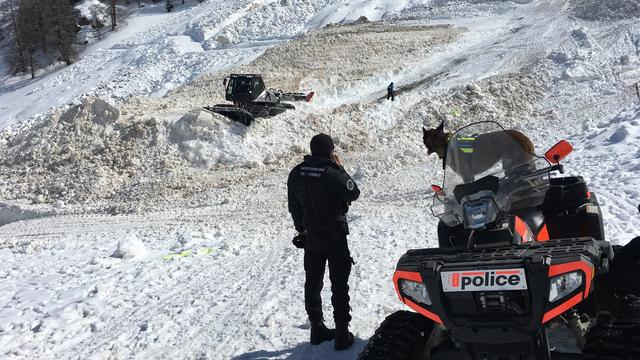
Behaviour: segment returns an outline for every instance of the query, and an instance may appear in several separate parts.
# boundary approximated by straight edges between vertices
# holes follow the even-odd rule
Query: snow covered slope
[[[623,245],[638,233],[640,108],[633,84],[640,79],[640,16],[627,7],[600,6],[591,0],[490,1],[478,0],[401,1],[398,8],[379,1],[284,1],[210,1],[169,16],[149,8],[130,21],[147,18],[151,31],[123,36],[114,33],[101,48],[91,49],[75,69],[101,68],[94,73],[64,69],[41,81],[0,94],[6,113],[26,115],[31,110],[21,99],[34,99],[33,108],[62,104],[86,92],[120,100],[115,108],[94,96],[0,135],[0,277],[0,357],[11,359],[313,359],[354,359],[381,320],[401,307],[390,280],[397,260],[409,248],[436,246],[436,221],[430,214],[430,184],[441,181],[440,162],[427,156],[421,141],[421,126],[435,126],[444,118],[450,128],[476,120],[495,120],[528,134],[540,152],[566,137],[577,148],[564,163],[569,174],[583,175],[604,206],[606,238]],[[320,130],[334,135],[345,164],[362,189],[362,197],[350,208],[350,247],[356,262],[350,281],[356,345],[347,352],[335,353],[330,342],[314,348],[308,344],[308,325],[304,311],[302,254],[289,243],[294,233],[286,208],[286,174],[307,150],[309,138]],[[317,90],[317,100],[274,118],[259,120],[248,129],[198,108],[222,100],[221,79],[230,71],[262,71],[270,87]],[[362,14],[384,22],[324,27],[327,22],[358,19]],[[394,102],[382,100],[389,81],[394,81],[400,93]],[[42,94],[70,86],[69,97]],[[328,285],[324,293],[326,318],[331,324]],[[86,74],[86,86],[75,87]],[[129,96],[155,94],[163,97]]]
[[[193,80],[204,74],[249,62],[270,47],[332,22],[350,21],[354,13],[362,13],[364,5],[358,2],[338,4],[339,0],[306,0],[286,1],[264,0],[210,0],[198,5],[177,5],[173,13],[166,13],[163,3],[149,4],[140,10],[132,3],[129,17],[119,30],[81,52],[81,59],[74,65],[51,72],[34,79],[17,79],[4,75],[0,80],[0,129],[17,122],[73,101],[86,94],[96,95],[113,102],[135,95],[162,96],[169,90]],[[376,3],[366,5],[374,11],[365,11],[370,20],[378,20],[390,12],[403,10],[427,1],[403,1],[381,11]],[[321,13],[331,12],[332,18],[317,19]]]

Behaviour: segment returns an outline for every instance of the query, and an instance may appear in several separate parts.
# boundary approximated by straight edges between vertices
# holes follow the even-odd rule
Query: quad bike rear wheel
[[[376,331],[360,354],[357,360],[421,360],[425,359],[424,350],[430,337],[435,325],[432,321],[419,314],[407,311],[398,311],[388,316]]]

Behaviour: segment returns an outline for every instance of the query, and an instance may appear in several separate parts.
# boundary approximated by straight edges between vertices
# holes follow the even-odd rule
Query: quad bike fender
[[[516,344],[534,343],[544,325],[584,301],[593,291],[594,276],[605,269],[610,248],[606,242],[587,238],[572,238],[543,241],[532,241],[516,246],[488,249],[432,249],[410,250],[400,260],[393,278],[395,288],[399,298],[404,304],[425,317],[444,326],[462,343],[491,343],[495,341]],[[498,275],[500,269],[507,271],[511,269],[525,269],[527,290],[482,290],[452,291],[451,285],[445,292],[442,273],[481,273],[490,281],[492,274]],[[549,300],[552,278],[574,272],[580,274],[582,282],[554,301]],[[421,283],[429,296],[428,301],[423,301],[407,294],[401,283],[404,280]],[[503,295],[506,302],[518,305],[520,310],[515,312],[513,307],[484,308],[479,299],[485,297],[490,298]],[[507,334],[502,329],[510,329]]]
[[[426,317],[439,324],[442,325],[443,323],[439,316],[414,302],[409,298],[404,296],[400,290],[400,281],[402,280],[415,281],[413,282],[423,283],[422,277],[419,272],[400,271],[396,271],[394,274],[393,281],[396,292],[400,300],[401,301],[410,308]]]
[[[576,271],[581,271],[583,274],[584,289],[569,298],[563,298],[564,302],[557,304],[552,304],[552,308],[545,312],[541,323],[544,324],[556,317],[567,311],[588,297],[591,292],[593,279],[595,274],[593,265],[585,260],[581,260],[572,262],[554,265],[550,265],[548,275],[549,279],[563,274],[567,274]]]
[[[640,296],[640,280],[637,279],[637,274],[640,273],[640,237],[636,237],[623,247],[617,251],[611,263],[611,267],[609,275],[609,282],[618,290]]]
[[[590,295],[595,272],[592,264],[585,260],[571,262],[549,266],[548,276],[549,280],[556,276],[569,273],[576,271],[582,272],[584,285],[580,289],[575,295],[561,299],[563,301],[556,304],[552,303],[545,312],[541,323],[544,324],[572,308],[585,299]],[[393,281],[396,292],[400,300],[406,305],[412,309],[439,324],[443,326],[443,321],[438,315],[415,302],[403,295],[400,289],[400,280],[406,280],[423,283],[422,277],[419,272],[401,271],[395,271]]]

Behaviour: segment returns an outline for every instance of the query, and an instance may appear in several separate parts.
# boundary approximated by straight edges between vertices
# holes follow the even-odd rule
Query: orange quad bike
[[[399,300],[414,311],[399,311],[388,316],[359,355],[358,360],[479,359],[484,360],[569,359],[640,359],[640,302],[632,287],[618,286],[610,271],[619,256],[627,260],[618,269],[640,269],[638,256],[605,241],[601,211],[595,194],[589,190],[582,177],[554,176],[565,172],[560,162],[573,150],[567,141],[559,142],[542,156],[527,153],[519,142],[496,122],[479,122],[461,128],[451,136],[444,161],[444,181],[442,186],[432,186],[434,191],[432,213],[439,218],[438,234],[439,248],[410,250],[399,259],[393,281]],[[630,273],[627,278],[637,281]]]

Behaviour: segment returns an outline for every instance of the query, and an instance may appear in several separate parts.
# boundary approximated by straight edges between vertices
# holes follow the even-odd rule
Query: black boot
[[[329,341],[335,339],[335,329],[331,329],[327,328],[323,322],[317,323],[312,323],[311,327],[310,340],[311,345],[318,345],[325,341]]]
[[[354,341],[354,336],[348,329],[348,323],[342,323],[340,324],[336,324],[335,344],[334,345],[335,350],[340,351],[345,350],[349,348],[353,345]]]

